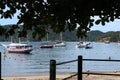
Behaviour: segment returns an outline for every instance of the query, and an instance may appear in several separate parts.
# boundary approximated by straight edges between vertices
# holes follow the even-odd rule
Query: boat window
[[[24,48],[24,46],[21,46],[21,48]]]
[[[24,47],[27,48],[27,46]]]
[[[28,46],[31,47],[32,47],[32,45]]]
[[[16,48],[19,48],[19,46],[16,46]]]
[[[10,48],[16,48],[16,46],[10,46]]]

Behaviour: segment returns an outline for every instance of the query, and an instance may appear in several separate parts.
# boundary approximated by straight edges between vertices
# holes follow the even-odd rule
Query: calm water
[[[39,42],[31,42],[33,45],[34,50],[30,53],[32,54],[25,54],[7,53],[6,51],[6,58],[2,57],[2,76],[22,75],[33,75],[47,73],[49,72],[49,63],[51,59],[54,59],[58,62],[56,63],[66,61],[73,60],[77,59],[78,55],[82,55],[84,59],[88,59],[86,58],[93,59],[108,59],[110,55],[111,59],[120,59],[120,45],[119,45],[116,43],[104,44],[106,43],[97,43],[93,42],[92,44],[93,48],[92,49],[76,48],[75,45],[79,42],[66,42],[67,46],[65,47],[58,47],[51,49],[40,49],[39,47],[41,43]],[[87,62],[83,62],[83,71],[88,71],[86,70],[95,71],[120,71],[120,63],[118,62],[89,62],[85,61]],[[57,66],[57,72],[77,72],[77,62],[73,62],[75,63],[70,63],[63,65],[61,65]],[[2,55],[4,51],[4,47],[0,46],[0,50],[2,53]],[[0,43],[8,44],[8,42],[2,42]]]

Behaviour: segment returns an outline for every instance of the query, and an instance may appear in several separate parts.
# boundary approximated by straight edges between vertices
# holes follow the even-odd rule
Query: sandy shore
[[[36,75],[22,76],[10,76],[2,77],[2,79],[7,80],[49,80],[49,75],[45,74],[46,75],[41,74],[43,75]],[[94,75],[88,74],[90,75],[86,74],[83,74],[83,80],[120,80],[120,76],[115,76],[101,75]],[[56,77],[57,79],[58,80],[63,80],[63,79],[72,75],[76,73],[57,73]],[[120,72],[106,72],[106,74],[120,74]],[[77,80],[77,76],[73,77],[69,79],[65,79],[68,80]]]

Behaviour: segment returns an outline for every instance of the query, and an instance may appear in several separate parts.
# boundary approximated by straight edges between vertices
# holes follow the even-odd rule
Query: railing
[[[1,62],[0,64],[0,74],[1,72]],[[1,73],[0,76],[0,80],[4,80],[1,78]],[[0,53],[0,61],[1,59],[1,51]]]
[[[78,73],[63,79],[63,80],[67,80],[66,79],[74,76],[79,75],[78,78],[78,80],[82,80],[82,56],[78,56],[78,59],[70,61],[62,62],[63,63],[58,63],[56,64],[56,61],[54,60],[50,60],[50,80],[56,80],[56,65],[59,65],[60,65],[73,62],[78,61],[78,65],[79,63],[78,68]]]
[[[106,59],[108,60],[104,59],[82,59],[82,56],[78,56],[78,59],[64,62],[58,63],[56,63],[56,60],[50,60],[50,80],[56,80],[56,66],[59,65],[60,65],[73,62],[78,61],[78,71],[77,69],[78,72],[77,73],[67,77],[62,80],[66,80],[75,76],[77,76],[77,78],[78,80],[82,80],[82,74],[86,74],[99,75],[103,75],[116,76],[120,76],[120,74],[108,74],[102,73],[88,72],[82,72],[82,62],[85,61],[103,61],[116,62],[120,62],[120,60],[116,60]]]

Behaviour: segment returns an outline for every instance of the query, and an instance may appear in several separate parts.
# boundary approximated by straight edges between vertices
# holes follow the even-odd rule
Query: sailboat
[[[60,41],[56,41],[54,45],[56,47],[65,47],[66,45],[64,41],[63,43],[62,36],[62,31],[60,34]]]
[[[87,43],[89,44],[86,44],[85,49],[91,49],[93,47],[90,42]],[[91,41],[89,39],[90,38],[90,34],[88,33],[89,36],[88,37],[88,41]]]
[[[12,36],[11,38],[11,43],[7,45],[3,44],[3,45],[9,53],[30,53],[33,49],[32,50],[32,45],[28,43],[21,43],[20,38],[19,37],[19,42],[17,43],[12,41]]]
[[[91,43],[84,40],[85,41],[80,41],[76,46],[76,48],[83,48],[88,49],[92,48],[92,47]],[[89,41],[89,40],[88,39],[88,41]]]
[[[85,48],[86,49],[91,49],[92,47],[91,43],[90,43],[86,45]]]
[[[48,38],[48,32],[47,35],[47,41],[45,42],[41,45],[40,44],[40,48],[53,48],[53,45],[49,43]]]
[[[119,32],[118,38],[118,42],[117,42],[119,46],[120,44],[120,34]]]
[[[76,46],[76,48],[82,48],[87,47],[85,46],[89,44],[89,43],[85,41],[80,41]]]

